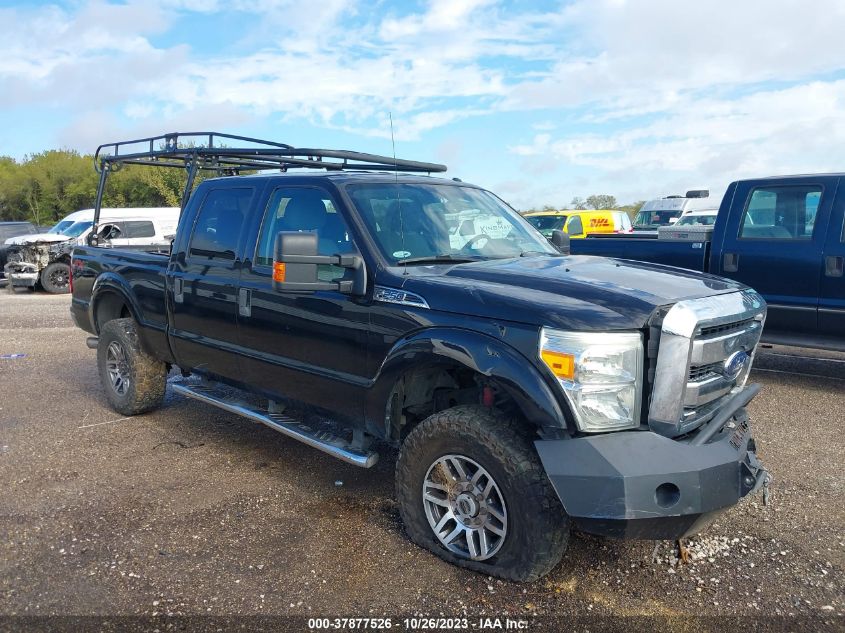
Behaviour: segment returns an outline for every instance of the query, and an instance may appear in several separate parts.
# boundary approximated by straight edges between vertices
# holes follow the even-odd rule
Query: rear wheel
[[[70,290],[70,268],[68,264],[61,262],[53,262],[43,269],[40,276],[41,285],[47,293],[56,294],[67,294]]]
[[[166,388],[166,365],[145,353],[140,347],[134,321],[130,317],[108,321],[101,329],[97,350],[98,366],[101,381],[111,408],[124,415],[129,416],[146,412],[158,407],[163,401]]]
[[[402,446],[396,470],[396,484],[400,510],[407,532],[413,541],[453,563],[491,575],[518,581],[530,581],[546,575],[560,560],[568,544],[569,521],[544,471],[531,441],[518,432],[513,422],[480,406],[460,406],[432,415],[412,430]]]

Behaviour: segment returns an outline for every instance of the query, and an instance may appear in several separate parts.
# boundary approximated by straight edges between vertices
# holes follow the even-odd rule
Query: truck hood
[[[26,244],[30,244],[40,242],[54,243],[67,241],[73,239],[61,234],[42,233],[44,234],[30,234],[18,236],[10,238],[5,241],[5,245]]]
[[[458,265],[409,267],[402,287],[423,297],[433,309],[503,320],[585,331],[600,330],[641,329],[657,307],[673,304],[681,300],[734,292],[746,287],[730,280],[673,267],[592,256],[568,256],[564,257],[530,257],[467,263]]]

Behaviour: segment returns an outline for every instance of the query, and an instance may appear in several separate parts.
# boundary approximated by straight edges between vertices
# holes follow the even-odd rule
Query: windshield
[[[483,190],[463,186],[442,184],[375,183],[369,184],[348,185],[346,189],[382,253],[391,265],[416,263],[408,260],[427,259],[464,260],[504,258],[519,256],[526,253],[559,254],[557,250],[517,213],[492,194]]]
[[[640,211],[637,215],[634,223],[634,227],[639,228],[666,226],[672,225],[681,214],[681,210],[657,210],[653,211]]]
[[[686,215],[676,222],[676,226],[699,225],[704,225],[711,226],[715,224],[716,219],[716,215]]]
[[[65,229],[66,229],[75,223],[71,220],[61,220],[47,231],[48,234],[63,234]]]
[[[93,223],[89,221],[87,222],[77,222],[66,228],[62,233],[70,238],[80,237],[79,236],[91,227]]]
[[[551,215],[549,216],[529,216],[525,218],[530,223],[541,232],[544,236],[549,237],[553,230],[562,230],[568,216],[562,215]]]

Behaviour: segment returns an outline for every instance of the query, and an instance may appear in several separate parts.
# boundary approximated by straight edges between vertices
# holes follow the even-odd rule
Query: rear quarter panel
[[[164,253],[151,253],[128,249],[102,248],[84,246],[74,249],[72,257],[73,283],[72,312],[77,325],[94,334],[99,334],[96,320],[98,307],[107,296],[120,296],[138,325],[138,332],[143,346],[157,357],[169,361],[171,356],[167,339],[167,321],[165,276],[170,256]]]

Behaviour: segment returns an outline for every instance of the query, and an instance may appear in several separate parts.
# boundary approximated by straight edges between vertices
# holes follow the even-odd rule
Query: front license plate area
[[[749,430],[749,425],[747,419],[742,419],[737,424],[731,435],[729,442],[737,450],[744,446],[746,437],[747,437]]]

